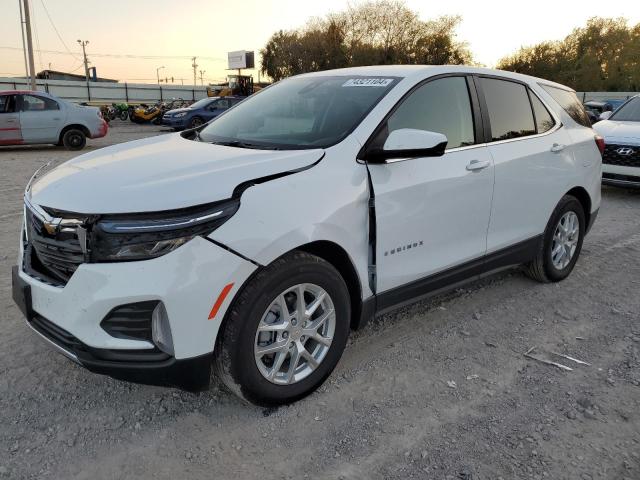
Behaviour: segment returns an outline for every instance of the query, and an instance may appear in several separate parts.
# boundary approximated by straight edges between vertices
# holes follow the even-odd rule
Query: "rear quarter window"
[[[579,124],[587,127],[591,127],[591,123],[587,114],[582,104],[576,96],[575,92],[547,85],[541,84],[539,85],[560,105],[571,118]]]

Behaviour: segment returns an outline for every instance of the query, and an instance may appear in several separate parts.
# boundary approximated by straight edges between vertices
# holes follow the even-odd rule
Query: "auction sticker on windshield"
[[[346,87],[385,87],[392,83],[394,79],[388,78],[354,78],[347,81],[341,86]]]

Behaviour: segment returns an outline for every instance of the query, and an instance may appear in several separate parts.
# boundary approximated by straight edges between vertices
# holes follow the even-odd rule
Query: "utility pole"
[[[196,63],[196,58],[198,58],[194,56],[193,58],[192,56],[192,62],[194,86],[198,85],[197,84],[197,69],[198,65]]]
[[[204,85],[203,82],[203,76],[205,72],[206,74],[206,71],[202,70],[199,71],[200,75],[201,84],[202,86]]]
[[[157,79],[157,83],[160,84],[159,70],[165,68],[165,66],[161,66],[157,68],[156,69]]]
[[[89,69],[88,67],[89,61],[87,57],[85,47],[89,44],[88,40],[84,41],[78,40],[77,41],[82,47],[83,53],[83,57],[85,72],[86,85],[87,89],[88,100],[92,100],[91,99],[89,80]]]
[[[26,44],[24,28],[25,29],[24,23],[25,25],[23,14],[23,9],[22,0],[18,0],[20,13],[21,31],[23,49],[23,53],[25,69],[25,80],[29,75],[29,71],[27,59],[27,51]]]
[[[36,90],[35,70],[32,37],[29,6],[28,0],[24,0],[24,11],[26,31],[27,41],[28,56],[29,62],[30,75],[30,79],[31,89]]]

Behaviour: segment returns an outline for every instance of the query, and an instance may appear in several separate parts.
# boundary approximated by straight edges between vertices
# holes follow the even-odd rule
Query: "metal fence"
[[[207,97],[206,87],[202,86],[163,85],[149,84],[117,83],[53,80],[37,80],[37,89],[47,92],[60,98],[75,102],[108,103],[128,102],[127,103],[153,102],[180,98],[193,101]],[[13,90],[30,90],[29,80],[21,78],[0,78],[0,91]]]

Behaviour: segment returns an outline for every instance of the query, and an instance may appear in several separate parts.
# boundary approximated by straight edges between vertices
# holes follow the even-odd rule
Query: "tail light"
[[[595,136],[595,141],[598,148],[602,157],[603,153],[604,155],[605,147],[605,143],[604,138],[598,135]]]

